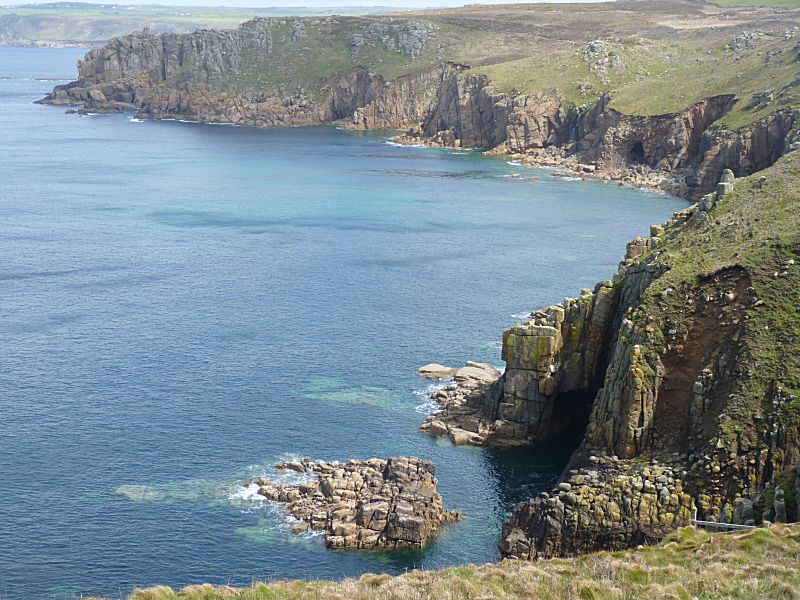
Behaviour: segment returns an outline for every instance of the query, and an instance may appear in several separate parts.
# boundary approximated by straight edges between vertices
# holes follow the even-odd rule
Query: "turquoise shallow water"
[[[80,117],[31,103],[55,84],[36,78],[71,77],[81,50],[0,49],[0,209],[0,598],[71,598],[80,593],[123,594],[137,584],[242,583],[274,577],[338,578],[368,571],[392,571],[496,560],[500,525],[514,503],[551,485],[569,455],[569,446],[511,452],[455,448],[418,433],[426,384],[415,375],[417,366],[432,361],[458,365],[468,358],[499,363],[500,333],[532,308],[558,301],[610,276],[630,239],[686,204],[680,200],[592,182],[565,181],[468,152],[391,146],[381,134],[353,134],[331,128],[264,130],[167,122],[131,122],[129,115]],[[286,453],[332,460],[413,453],[436,461],[445,503],[470,515],[420,553],[355,553],[326,551],[320,538],[296,537],[284,531],[280,511],[240,499],[237,482],[262,472]]]

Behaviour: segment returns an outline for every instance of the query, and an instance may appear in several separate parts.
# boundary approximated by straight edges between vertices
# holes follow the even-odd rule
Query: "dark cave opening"
[[[627,164],[645,164],[645,153],[642,141],[636,141],[630,149],[627,154],[626,159]]]
[[[554,404],[551,419],[551,430],[555,433],[553,437],[563,440],[576,440],[575,447],[579,445],[582,440],[588,425],[595,396],[595,392],[588,390],[576,390],[570,392],[566,392],[559,395]]]

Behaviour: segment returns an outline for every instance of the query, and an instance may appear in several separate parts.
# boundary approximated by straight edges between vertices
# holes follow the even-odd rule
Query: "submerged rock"
[[[310,529],[325,531],[327,547],[359,549],[386,548],[422,548],[443,524],[463,519],[459,513],[444,510],[442,496],[438,493],[434,464],[415,457],[396,457],[388,459],[351,460],[345,463],[317,462],[307,460],[278,464],[277,468],[313,475],[313,480],[295,485],[279,485],[266,478],[256,480],[260,494],[270,500],[285,503],[290,514],[302,522],[294,530],[301,532]]]

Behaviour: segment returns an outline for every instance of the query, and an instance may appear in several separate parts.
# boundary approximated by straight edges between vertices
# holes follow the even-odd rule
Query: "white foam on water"
[[[293,530],[294,526],[299,523],[304,523],[304,521],[295,517],[291,514],[287,514],[284,519],[283,526],[282,528],[287,527],[292,529],[292,534],[305,539],[311,539],[326,535],[324,530],[316,530],[310,529],[307,531],[300,533],[295,533]]]
[[[450,378],[450,379],[438,381],[430,384],[424,388],[420,388],[416,389],[413,393],[418,396],[423,397],[431,397],[437,392],[441,389],[448,387],[454,383],[454,379]]]
[[[432,400],[426,402],[415,407],[415,412],[422,415],[428,416],[440,412],[440,408],[438,404]]]
[[[252,464],[247,467],[245,471],[247,479],[267,478],[278,485],[296,485],[314,480],[315,476],[309,473],[300,473],[290,470],[280,470],[275,468],[275,464],[283,462],[300,462],[305,458],[301,455],[292,453],[285,453],[276,457],[275,461],[267,465],[261,464]]]
[[[129,117],[129,122],[136,123],[140,123],[144,120],[133,117],[131,117],[130,119]]]
[[[415,410],[418,414],[429,415],[440,412],[440,406],[433,398],[438,391],[447,387],[454,383],[454,379],[448,379],[429,384],[427,387],[414,390],[413,394],[425,399],[424,403],[415,406]]]
[[[412,148],[424,148],[427,147],[423,144],[408,144],[396,142],[392,140],[384,140],[384,144],[395,147]]]
[[[525,313],[521,313],[511,314],[510,316],[515,319],[519,319],[530,320],[530,317],[531,313],[529,312],[523,312]]]
[[[228,499],[233,502],[255,503],[260,504],[268,499],[259,493],[259,487],[257,483],[252,482],[247,485],[236,485],[233,491],[228,494]]]

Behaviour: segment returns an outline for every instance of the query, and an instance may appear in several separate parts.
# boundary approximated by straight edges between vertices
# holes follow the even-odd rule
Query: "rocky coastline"
[[[549,176],[556,178],[578,178],[584,180],[593,180],[615,185],[629,187],[645,191],[662,194],[669,193],[681,197],[685,194],[679,182],[670,177],[668,173],[654,169],[646,165],[618,165],[611,167],[593,162],[584,163],[567,148],[553,146],[528,150],[523,153],[513,152],[503,146],[499,146],[483,152],[487,156],[493,157],[524,169],[545,169],[550,171]],[[438,139],[421,136],[407,132],[392,136],[392,141],[399,144],[411,146],[424,146],[436,148],[459,147],[443,145]]]
[[[112,39],[104,47],[92,49],[78,65],[78,80],[57,87],[40,102],[98,112],[133,110],[142,119],[169,119],[266,127],[334,124],[353,129],[402,130],[399,141],[449,147],[482,149],[525,164],[569,170],[579,176],[652,189],[695,200],[714,189],[724,169],[731,169],[736,176],[746,176],[769,166],[800,143],[800,96],[794,95],[795,79],[778,90],[763,90],[744,98],[734,91],[707,95],[669,113],[626,114],[615,107],[620,94],[609,86],[614,77],[627,82],[634,57],[623,57],[629,42],[635,55],[647,47],[644,40],[610,36],[592,38],[579,30],[565,33],[551,15],[537,15],[542,28],[551,27],[575,49],[562,56],[588,79],[567,84],[571,89],[545,86],[536,91],[498,90],[497,77],[474,66],[489,59],[478,54],[471,63],[458,59],[471,21],[458,22],[465,32],[450,32],[455,16],[422,13],[400,17],[370,17],[256,18],[233,30],[200,30],[190,34],[155,34],[147,30]],[[774,44],[764,58],[771,65],[787,59],[798,28],[757,34],[709,30],[724,49],[724,60],[734,65]],[[691,3],[652,4],[655,30],[681,13],[699,10]],[[618,12],[605,26],[620,33],[641,25],[642,13]],[[494,27],[499,40],[506,33],[505,17],[486,16],[478,30]],[[721,120],[744,108],[749,111],[739,127],[721,125]],[[772,16],[754,11],[745,16],[774,28]],[[327,68],[321,57],[341,54],[341,66]],[[685,28],[677,28],[670,35],[687,36]],[[504,63],[508,56],[502,53],[492,59]],[[656,46],[666,33],[660,32],[652,41]]]
[[[421,549],[443,525],[464,519],[459,513],[444,510],[442,496],[438,493],[434,464],[415,457],[395,457],[388,459],[351,460],[344,463],[316,462],[309,460],[286,462],[277,465],[278,470],[291,471],[309,476],[309,482],[281,486],[264,477],[255,481],[259,494],[269,500],[285,504],[287,512],[299,521],[293,528],[298,533],[311,530],[324,532],[326,545],[331,548],[350,549]]]
[[[508,366],[500,377],[463,378],[432,394],[440,409],[425,420],[421,429],[433,435],[449,435],[454,443],[482,445],[536,445],[562,436],[577,425],[586,433],[555,489],[518,505],[504,527],[500,548],[505,557],[531,559],[573,555],[603,549],[620,549],[658,541],[675,528],[692,524],[692,519],[741,524],[800,520],[795,494],[800,488],[800,426],[782,407],[796,404],[798,397],[767,381],[763,397],[750,400],[757,414],[753,421],[728,416],[745,404],[741,375],[752,358],[747,348],[748,324],[763,303],[753,286],[755,273],[738,266],[715,271],[694,288],[659,287],[674,267],[671,255],[696,234],[717,226],[718,207],[728,208],[736,189],[734,173],[726,169],[715,190],[662,225],[651,226],[651,237],[633,239],[616,275],[577,297],[532,313],[531,319],[504,332],[502,356]],[[771,280],[787,276],[797,261],[785,258]],[[740,185],[762,191],[767,176]],[[441,368],[439,372],[451,375],[459,372]]]
[[[480,149],[528,165],[568,170],[584,177],[659,190],[697,202],[630,243],[614,277],[561,303],[538,310],[503,334],[504,373],[480,362],[453,369],[432,363],[419,371],[425,377],[454,380],[431,396],[440,409],[424,421],[421,430],[460,445],[535,446],[581,430],[583,437],[556,489],[518,505],[503,529],[500,552],[510,558],[548,558],[654,542],[693,519],[744,524],[799,519],[800,427],[795,353],[775,349],[794,348],[796,324],[778,314],[796,314],[800,247],[791,234],[776,235],[763,222],[767,204],[773,230],[792,219],[797,207],[781,207],[787,162],[795,165],[800,144],[800,109],[794,95],[796,73],[777,90],[748,91],[749,97],[718,88],[668,111],[626,114],[616,108],[614,91],[591,92],[584,82],[576,82],[583,103],[557,89],[498,91],[493,78],[445,52],[447,28],[433,18],[343,20],[257,19],[231,31],[200,31],[187,35],[136,33],[94,50],[79,64],[79,80],[56,88],[41,102],[93,111],[137,110],[136,116],[271,127],[332,124],[359,129],[404,129],[397,142]],[[287,504],[289,512],[312,528],[325,530],[330,547],[421,547],[442,524],[456,518],[443,510],[432,466],[412,458],[382,463],[353,463],[350,468],[324,463],[301,463],[282,466],[318,477],[314,483],[279,488],[269,481],[257,482],[263,496]],[[759,54],[757,34],[723,32],[730,43],[718,51],[738,69],[751,50],[760,67],[776,60],[794,74],[797,31],[781,32],[772,24],[776,47]],[[626,72],[624,63],[608,40],[574,34],[569,51],[606,86],[612,71]],[[344,48],[349,67],[294,80],[291,69],[273,70],[309,49],[311,33],[327,43],[322,53]],[[384,61],[402,65],[393,72],[381,71]],[[311,49],[304,66],[318,58],[320,49]],[[738,110],[741,123],[721,124]],[[667,27],[669,37],[686,31]]]
[[[501,372],[488,364],[468,361],[464,367],[456,369],[436,364],[432,364],[421,367],[419,371],[422,377],[443,380],[454,379],[452,384],[432,392],[431,398],[439,407],[437,411],[425,419],[420,429],[425,432],[435,436],[448,436],[455,445],[482,445],[491,443],[493,432],[481,416],[481,407],[493,393],[501,376]]]

